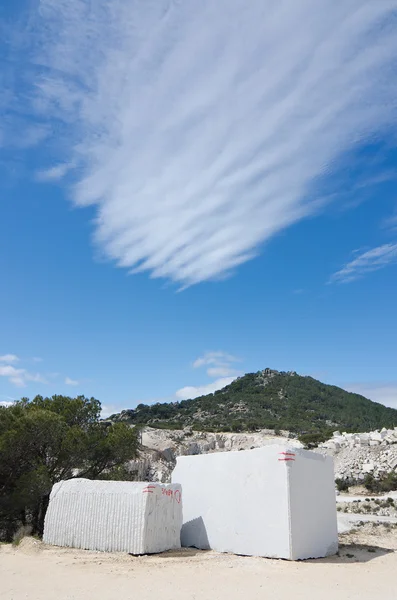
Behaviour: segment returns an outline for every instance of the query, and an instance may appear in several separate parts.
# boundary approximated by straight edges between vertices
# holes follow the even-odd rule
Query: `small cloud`
[[[211,393],[231,383],[236,377],[240,375],[240,372],[234,368],[234,363],[242,361],[237,357],[223,351],[208,351],[194,361],[192,366],[195,370],[203,367],[207,367],[206,372],[209,378],[215,378],[213,382],[199,386],[186,386],[178,390],[175,395],[179,400],[192,398]]]
[[[31,373],[25,369],[18,369],[11,365],[4,365],[0,367],[0,377],[5,377],[14,385],[18,387],[24,387],[30,382],[42,383],[46,384],[47,382],[45,378],[41,374],[37,373]]]
[[[207,374],[210,377],[228,377],[233,376],[235,377],[240,373],[232,367],[232,363],[240,362],[240,359],[230,354],[220,351],[212,351],[204,353],[204,355],[196,359],[193,363],[193,368],[197,369],[208,365]]]
[[[371,272],[379,270],[397,262],[397,244],[389,243],[376,247],[361,254],[348,263],[341,269],[332,275],[328,283],[348,283],[356,280]]]
[[[231,367],[223,366],[220,366],[216,367],[212,367],[207,369],[207,373],[209,377],[227,377],[233,375],[235,372],[235,370],[230,368]]]
[[[222,351],[212,351],[204,353],[204,355],[196,359],[193,363],[193,368],[199,368],[206,365],[216,365],[235,362],[240,362],[240,359],[230,354],[226,353]]]
[[[0,407],[4,407],[6,408],[12,405],[13,403],[13,401],[0,401]]]
[[[43,359],[39,357],[32,357],[32,361],[36,363],[39,363],[43,361]]]
[[[17,362],[19,361],[19,357],[13,354],[8,354],[0,356],[0,362],[13,363]]]
[[[71,168],[71,166],[65,163],[66,164],[60,164],[45,170],[41,171],[37,173],[36,178],[38,181],[45,182],[55,181],[63,178]]]
[[[66,385],[75,386],[79,385],[79,381],[78,380],[74,380],[68,377],[66,377],[64,382]]]
[[[0,407],[8,407],[15,403],[16,400],[17,402],[17,398],[15,398],[5,395],[0,396],[0,397],[4,399],[5,400],[0,401]]]
[[[223,377],[225,378],[220,378],[206,385],[198,386],[187,386],[180,389],[176,391],[176,397],[180,400],[184,400],[194,398],[212,393],[230,384],[237,377]]]
[[[125,406],[112,405],[105,405],[107,404],[101,406],[101,419],[105,419],[114,414],[118,414],[119,413],[123,410],[127,410]]]

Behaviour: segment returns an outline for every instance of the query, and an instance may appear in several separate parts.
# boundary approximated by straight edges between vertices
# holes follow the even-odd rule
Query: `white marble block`
[[[85,479],[73,479],[55,484],[52,490],[48,509],[46,514],[43,539],[45,543],[62,546],[109,552],[118,551],[139,554],[155,553],[180,548],[180,533],[182,522],[182,505],[181,486],[177,484],[142,483],[111,481],[93,481]]]
[[[181,535],[182,546],[248,555],[281,558],[293,560],[322,557],[336,553],[338,549],[337,520],[333,463],[332,458],[286,445],[282,446],[269,446],[251,450],[178,457],[171,481],[181,483],[183,491],[183,523]]]

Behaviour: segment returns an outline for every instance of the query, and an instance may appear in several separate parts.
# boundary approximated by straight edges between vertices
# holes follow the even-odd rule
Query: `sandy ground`
[[[185,550],[152,556],[137,557],[121,554],[109,554],[50,547],[26,537],[17,548],[7,545],[0,546],[0,600],[114,600],[119,598],[139,600],[227,600],[277,600],[309,600],[313,599],[368,600],[383,594],[391,598],[396,587],[397,555],[397,530],[368,524],[356,532],[342,535],[339,555],[326,559],[296,562],[237,556],[192,550]]]

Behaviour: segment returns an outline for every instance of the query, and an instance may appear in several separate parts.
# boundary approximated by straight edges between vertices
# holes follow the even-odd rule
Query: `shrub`
[[[335,483],[339,492],[341,492],[348,491],[349,487],[349,481],[345,479],[337,478],[335,481]]]
[[[329,437],[328,433],[320,432],[309,432],[311,433],[306,433],[299,435],[298,440],[307,448],[314,448],[318,446],[318,444],[325,442]]]
[[[32,532],[32,526],[28,525],[21,525],[16,531],[13,536],[12,539],[12,545],[14,546],[18,546],[24,537],[30,536]]]
[[[397,473],[393,471],[389,473],[381,479],[377,480],[371,474],[367,474],[367,475],[364,481],[364,484],[368,491],[372,493],[384,493],[397,490]]]

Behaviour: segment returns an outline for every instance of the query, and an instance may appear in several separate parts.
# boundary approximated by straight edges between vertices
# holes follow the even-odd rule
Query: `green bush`
[[[339,492],[347,492],[349,489],[349,481],[345,479],[336,478],[335,483]]]
[[[385,493],[397,490],[397,473],[393,471],[388,474],[382,478],[378,480],[374,478],[372,474],[367,474],[365,479],[364,484],[368,491],[372,493]]]

